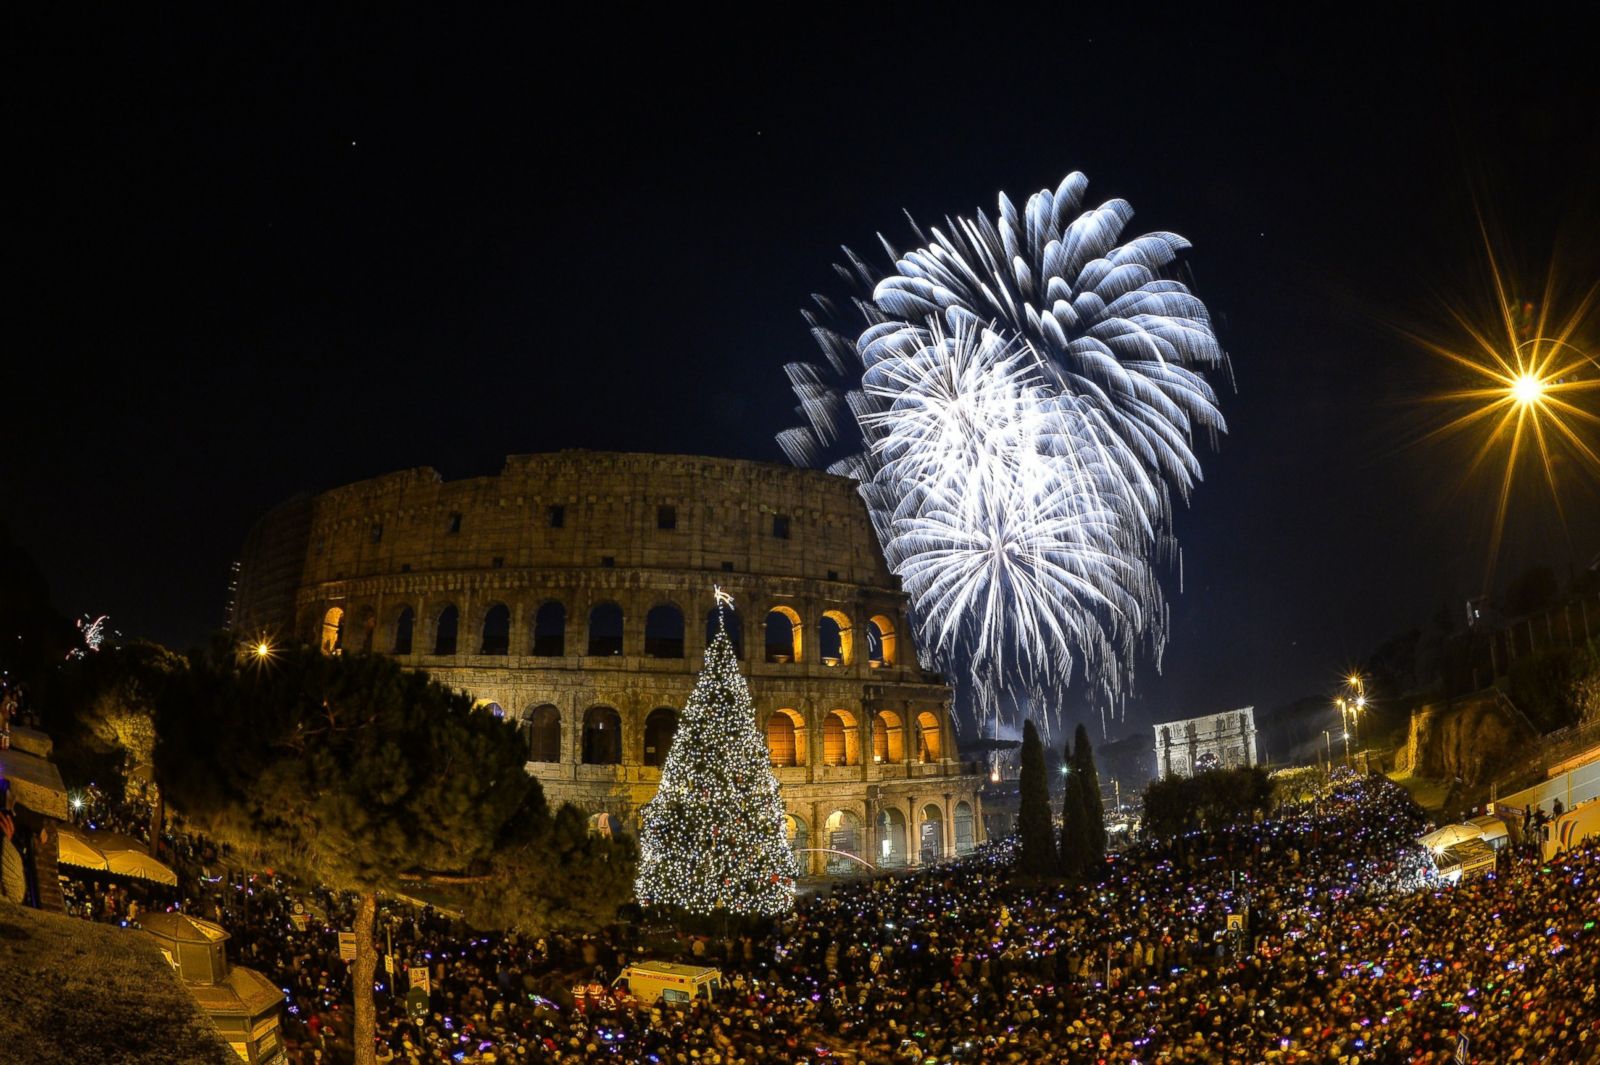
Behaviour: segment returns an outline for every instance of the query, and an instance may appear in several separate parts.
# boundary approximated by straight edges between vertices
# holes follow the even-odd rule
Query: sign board
[[[307,929],[309,922],[309,916],[302,912],[298,912],[290,915],[290,920],[292,925],[296,931],[303,932]]]
[[[1228,931],[1233,932],[1242,932],[1244,928],[1244,914],[1230,913],[1226,915],[1226,926]]]
[[[353,961],[356,956],[356,938],[354,933],[340,931],[338,935],[339,947],[339,954],[342,960]]]
[[[431,992],[431,981],[428,969],[423,966],[414,966],[407,969],[410,985],[413,991],[420,990],[425,996]]]
[[[1464,1034],[1459,1034],[1456,1048],[1455,1061],[1460,1065],[1468,1065],[1469,1059],[1469,1038]]]
[[[388,974],[393,977],[395,973],[395,965],[393,955],[387,954],[385,956],[385,968]]]
[[[415,1019],[425,1018],[430,1010],[429,997],[427,992],[414,985],[406,995],[406,1007],[408,1015]]]

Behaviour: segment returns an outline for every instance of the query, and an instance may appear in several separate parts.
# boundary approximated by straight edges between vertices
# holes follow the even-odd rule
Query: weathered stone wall
[[[1446,703],[1425,705],[1412,712],[1406,744],[1398,754],[1396,767],[1424,777],[1460,778],[1466,786],[1486,785],[1516,758],[1517,753],[1532,737],[1527,725],[1506,709],[1496,693],[1487,692]]]
[[[940,839],[939,854],[957,848],[956,822],[981,825],[977,776],[963,773],[949,717],[949,690],[940,678],[920,669],[907,632],[904,595],[885,564],[853,481],[816,471],[724,459],[576,451],[508,458],[501,475],[446,483],[433,469],[405,470],[312,497],[291,595],[285,596],[281,508],[254,530],[241,563],[237,613],[242,631],[272,630],[332,649],[389,653],[523,722],[548,705],[560,716],[559,761],[529,761],[552,802],[569,801],[635,828],[638,808],[654,794],[660,768],[646,764],[645,721],[656,708],[682,710],[703,661],[714,582],[734,595],[743,645],[741,659],[763,728],[778,713],[795,721],[801,764],[778,769],[786,803],[816,846],[827,845],[828,821],[858,821],[858,849],[877,861],[883,837],[902,841],[891,861],[916,861],[925,822]],[[622,725],[620,764],[590,764],[584,760],[584,727],[610,709]],[[591,612],[613,607],[622,611],[621,645],[610,653],[591,653]],[[646,620],[658,607],[681,616],[682,650],[646,643]],[[794,654],[768,654],[764,629],[770,611],[793,619]],[[558,649],[535,644],[536,618],[553,603],[564,613]],[[505,653],[484,654],[487,618],[510,622]],[[458,614],[455,648],[440,644],[441,620],[451,608]],[[825,616],[845,634],[825,659],[821,633]],[[412,646],[396,646],[408,618]]]

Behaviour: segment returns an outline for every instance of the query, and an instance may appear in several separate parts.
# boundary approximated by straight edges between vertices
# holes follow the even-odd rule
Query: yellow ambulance
[[[670,1004],[685,1004],[697,999],[709,1000],[722,987],[722,975],[719,969],[663,962],[645,961],[627,967],[612,983],[612,988],[625,992],[641,1005],[648,1005],[660,1001]]]

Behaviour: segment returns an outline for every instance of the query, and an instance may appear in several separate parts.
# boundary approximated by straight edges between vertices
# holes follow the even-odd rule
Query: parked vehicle
[[[659,1000],[668,1004],[688,1003],[695,999],[708,999],[721,989],[723,976],[719,969],[664,962],[644,961],[627,967],[612,983],[612,988],[627,992],[638,1004],[650,1004]]]

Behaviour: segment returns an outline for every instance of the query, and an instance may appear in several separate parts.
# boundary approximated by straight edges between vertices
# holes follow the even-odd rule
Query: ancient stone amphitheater
[[[486,710],[516,719],[527,746],[527,766],[553,802],[572,801],[588,811],[596,828],[637,830],[637,810],[652,794],[715,619],[714,583],[732,594],[738,607],[730,623],[789,813],[790,838],[812,874],[922,863],[971,848],[981,832],[978,767],[961,763],[948,711],[949,688],[919,666],[907,632],[904,595],[887,569],[852,481],[823,473],[755,462],[684,456],[570,451],[508,458],[500,475],[446,482],[429,467],[391,474],[280,504],[251,530],[240,559],[231,617],[241,636],[265,632],[315,643],[328,653],[382,652],[472,695]]]

